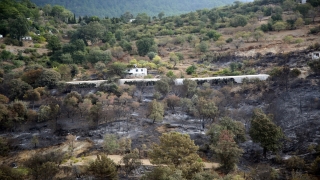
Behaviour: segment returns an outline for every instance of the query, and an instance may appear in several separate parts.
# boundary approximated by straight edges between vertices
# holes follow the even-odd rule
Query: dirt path
[[[93,155],[84,157],[81,158],[73,159],[74,162],[77,162],[72,164],[74,165],[78,165],[80,166],[89,164],[89,162],[96,160],[97,156],[96,155]],[[119,155],[108,155],[108,157],[114,161],[117,164],[123,165],[123,163],[120,163],[123,156]],[[205,167],[203,168],[208,169],[215,168],[219,167],[219,163],[208,162],[204,162]],[[149,159],[140,159],[142,163],[142,165],[147,166],[154,166],[150,161]],[[69,160],[69,161],[61,165],[64,166],[69,166],[71,160]]]

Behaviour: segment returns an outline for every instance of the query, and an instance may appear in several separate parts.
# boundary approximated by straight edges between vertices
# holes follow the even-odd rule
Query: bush
[[[34,48],[40,48],[41,47],[40,44],[34,44]]]
[[[192,65],[193,66],[189,66],[186,70],[187,74],[190,75],[194,73],[195,73],[196,69],[197,69],[196,66]]]
[[[6,47],[6,45],[5,44],[1,44],[0,47],[1,49],[5,49]]]
[[[312,70],[313,71],[317,74],[320,74],[320,60],[315,60],[308,63],[308,64]]]
[[[286,168],[290,170],[294,170],[303,169],[305,167],[305,163],[304,159],[301,158],[297,156],[292,156],[292,157],[288,159],[285,163],[286,164]]]
[[[234,40],[232,38],[228,38],[226,41],[226,43],[230,43]]]
[[[312,28],[311,28],[309,32],[309,34],[316,34],[320,32],[320,26]]]
[[[290,72],[290,76],[294,78],[299,76],[301,73],[301,71],[300,70],[295,68],[296,69],[291,70]]]

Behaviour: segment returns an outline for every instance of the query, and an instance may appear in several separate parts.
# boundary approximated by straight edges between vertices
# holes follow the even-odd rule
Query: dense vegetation
[[[0,132],[34,131],[30,127],[37,127],[43,124],[52,130],[52,134],[43,136],[39,130],[28,139],[31,146],[24,146],[13,138],[5,136],[0,138],[0,156],[9,156],[22,146],[32,150],[49,146],[45,141],[56,141],[49,136],[59,136],[57,144],[65,143],[64,151],[37,153],[31,155],[17,168],[11,168],[6,164],[0,166],[0,179],[52,179],[67,166],[72,169],[72,173],[65,173],[65,179],[84,176],[89,178],[116,179],[120,176],[127,178],[141,166],[140,158],[149,158],[151,162],[158,166],[143,175],[141,179],[190,179],[194,180],[217,179],[221,180],[234,179],[242,180],[244,176],[240,169],[236,170],[239,161],[242,156],[253,169],[246,171],[245,176],[251,179],[308,179],[319,174],[320,146],[316,142],[308,143],[306,147],[295,147],[289,150],[294,155],[285,160],[278,156],[285,143],[296,143],[296,139],[292,140],[282,129],[287,127],[277,120],[283,118],[283,110],[273,104],[273,99],[290,101],[289,91],[302,86],[310,87],[317,90],[320,60],[309,60],[304,65],[305,57],[300,55],[294,63],[288,64],[292,55],[279,48],[278,54],[272,54],[264,59],[262,54],[235,58],[234,51],[243,52],[267,47],[269,42],[274,47],[274,35],[283,31],[293,32],[297,29],[308,28],[309,32],[300,36],[286,35],[277,40],[285,47],[292,46],[312,51],[320,50],[320,43],[313,43],[319,33],[317,22],[319,3],[314,0],[306,4],[298,4],[290,0],[256,1],[249,3],[236,2],[231,5],[212,9],[204,9],[175,16],[169,16],[165,13],[159,13],[151,19],[150,14],[140,12],[135,16],[128,12],[122,13],[120,17],[101,18],[97,16],[86,16],[78,18],[70,11],[60,5],[46,5],[39,7],[28,0],[17,1],[9,0],[1,0],[0,5],[0,33],[5,37],[1,39],[0,52]],[[94,147],[94,153],[109,154],[121,154],[121,168],[105,155],[100,155],[84,169],[71,165],[84,158],[86,152],[76,155],[78,135],[66,134],[75,128],[79,128],[88,143],[93,144],[90,130],[96,130],[101,126],[111,124],[126,132],[130,130],[130,123],[136,123],[143,127],[143,133],[134,141],[126,137],[121,138],[114,134],[99,134],[99,141],[103,139],[103,147]],[[165,117],[178,112],[194,119],[193,123],[198,123],[197,131],[206,132],[196,135],[197,145],[189,135],[176,132],[169,124],[161,124]],[[222,75],[256,74],[258,72],[271,74],[269,81],[251,80],[245,79],[241,85],[223,81],[210,82],[192,81],[188,77],[204,77]],[[117,80],[126,76],[126,70],[135,66],[143,67],[153,72],[144,78],[160,77],[153,87],[147,87],[147,83],[139,83],[131,85],[117,85]],[[303,107],[301,98],[291,106],[300,106],[300,111],[319,111],[320,105],[318,95],[308,97]],[[71,85],[64,82],[74,80],[108,80],[97,88],[94,84]],[[220,162],[220,167],[210,171],[203,171],[204,162],[210,160]],[[245,152],[241,145],[248,139],[252,140],[258,148]],[[298,77],[305,68],[310,68],[309,77],[305,79]],[[176,86],[173,81],[177,78],[186,78],[181,86]],[[312,43],[303,46],[307,33]],[[143,97],[146,91],[151,101],[144,101]],[[306,141],[302,132],[298,143]],[[305,161],[299,154],[309,154]],[[31,36],[32,41],[26,41],[26,36]],[[132,17],[136,19],[133,23],[128,22]],[[278,170],[270,166],[276,164]],[[264,163],[256,166],[262,159]],[[158,136],[153,139],[148,139],[152,136]],[[69,130],[68,123],[72,126]]]
[[[169,1],[165,0],[159,0],[155,1],[151,0],[137,0],[133,1],[121,0],[90,0],[82,1],[72,0],[68,1],[60,0],[31,0],[35,3],[40,6],[44,6],[46,4],[57,5],[61,5],[69,9],[73,12],[78,16],[86,16],[84,15],[92,16],[106,17],[104,16],[112,17],[119,17],[126,12],[130,12],[135,15],[143,12],[155,17],[158,13],[163,12],[168,15],[175,15],[206,8],[211,8],[220,6],[233,3],[233,0],[222,1],[220,0],[200,0],[196,1],[188,0],[173,0]]]

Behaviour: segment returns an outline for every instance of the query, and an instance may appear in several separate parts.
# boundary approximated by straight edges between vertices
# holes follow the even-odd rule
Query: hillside
[[[57,5],[61,5],[65,7],[73,12],[78,16],[83,16],[87,15],[89,16],[93,16],[106,17],[104,16],[113,17],[118,17],[128,11],[129,12],[135,15],[144,12],[152,16],[158,15],[158,13],[163,12],[167,15],[176,15],[193,11],[200,9],[217,7],[223,5],[232,4],[234,0],[225,0],[227,1],[219,0],[200,0],[196,1],[192,0],[156,0],[158,1],[150,0],[137,0],[133,1],[121,0],[85,0],[81,1],[75,0],[71,0],[67,1],[63,0],[31,0],[35,3],[40,6],[44,6],[46,4]]]
[[[33,179],[60,180],[76,179],[163,180],[171,179],[184,180],[259,180],[312,180],[320,177],[320,35],[320,0],[311,0],[304,4],[289,0],[258,0],[249,3],[235,2],[231,5],[194,11],[179,15],[151,17],[141,11],[134,22],[130,22],[131,14],[127,13],[119,18],[100,18],[96,16],[76,18],[72,12],[62,6],[37,6],[29,0],[0,0],[0,89],[0,167],[0,179],[29,180]]]

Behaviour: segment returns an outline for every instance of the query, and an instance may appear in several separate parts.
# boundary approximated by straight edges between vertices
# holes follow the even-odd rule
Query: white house
[[[147,68],[140,68],[134,67],[136,68],[128,69],[126,73],[127,75],[125,76],[130,77],[143,77],[147,75]]]
[[[137,19],[130,19],[129,22],[131,23]]]
[[[30,36],[24,36],[26,37],[22,37],[22,40],[29,41],[27,40],[31,41],[32,39],[32,37]]]
[[[4,37],[2,36],[4,35],[0,34],[0,39]]]

